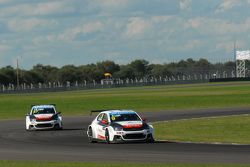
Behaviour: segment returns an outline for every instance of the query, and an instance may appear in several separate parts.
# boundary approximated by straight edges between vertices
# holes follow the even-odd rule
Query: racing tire
[[[110,138],[108,129],[106,129],[105,132],[105,139],[107,144],[110,144]]]
[[[54,127],[54,130],[62,130],[62,126],[61,126],[58,124],[57,123]]]
[[[87,134],[88,132],[88,138],[90,143],[96,143],[96,142],[93,138],[93,131],[91,127],[89,128]]]
[[[146,140],[147,143],[154,143],[155,141],[155,140],[152,135],[151,133],[150,136],[149,134]]]
[[[61,125],[59,129],[59,130],[63,130],[63,123],[61,123]]]
[[[26,131],[31,131],[30,125],[28,128],[25,128]]]

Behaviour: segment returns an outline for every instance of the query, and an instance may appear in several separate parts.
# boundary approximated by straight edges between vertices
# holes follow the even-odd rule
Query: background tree
[[[104,75],[104,73],[109,73],[113,74],[118,71],[120,70],[120,66],[119,65],[114,63],[113,61],[107,60],[106,61],[98,62],[97,65],[98,69],[102,71]]]
[[[39,73],[32,71],[28,71],[22,70],[20,78],[20,82],[22,83],[31,84],[29,83],[35,84],[42,83],[44,81],[44,77],[43,79],[42,77]]]
[[[116,72],[114,75],[115,78],[128,79],[134,79],[136,77],[133,69],[130,65],[123,65],[121,66],[120,67],[120,71]]]
[[[3,67],[0,71],[1,77],[2,78],[1,81],[2,84],[7,85],[11,83],[14,84],[16,84],[17,80],[16,82],[16,71],[13,67],[9,66],[5,66],[7,67]]]
[[[169,69],[167,65],[168,64],[162,64],[164,65],[158,64],[152,64],[154,65],[150,65],[151,69],[151,75],[155,77],[160,77],[165,78],[167,76],[171,76],[172,74]]]
[[[208,74],[209,74],[209,73],[211,66],[211,64],[207,61],[209,60],[203,59],[198,59],[200,60],[196,62],[195,65],[195,69],[198,73],[203,75]]]
[[[65,83],[68,82],[73,83],[77,81],[79,81],[80,77],[80,70],[76,67],[73,65],[66,65],[62,67],[58,72],[58,79],[61,83]]]
[[[226,75],[229,76],[235,75],[235,62],[230,61],[223,63],[217,63],[211,64],[208,60],[204,59],[200,59],[197,61],[190,58],[186,60],[181,60],[178,62],[174,62],[162,64],[151,64],[147,61],[143,59],[134,60],[130,63],[123,65],[116,64],[115,62],[108,60],[100,62],[84,65],[78,66],[70,65],[66,65],[60,68],[48,65],[37,64],[30,70],[26,70],[20,69],[20,74],[19,78],[20,80],[20,84],[25,83],[31,83],[35,84],[42,83],[47,83],[60,82],[65,84],[68,81],[74,84],[77,80],[79,83],[83,83],[86,81],[89,83],[93,83],[93,80],[99,82],[106,77],[104,77],[104,73],[108,72],[112,74],[115,79],[119,78],[122,79],[136,79],[155,77],[162,77],[162,78],[175,76],[190,75],[200,75],[213,76],[213,74],[218,74],[218,78]],[[7,66],[0,69],[0,84],[8,85],[9,84],[16,84],[16,69],[10,66]],[[250,61],[246,61],[246,65],[247,69],[249,69],[250,62]],[[248,70],[246,74],[248,76],[250,76],[250,72]]]
[[[142,78],[148,76],[149,72],[149,62],[145,60],[141,59],[142,60],[137,60],[133,61],[129,64],[130,68],[132,68],[134,75],[137,78]]]
[[[58,75],[59,69],[56,67],[48,65],[45,66],[41,64],[38,64],[34,66],[33,67],[31,70],[32,72],[36,73],[39,78],[42,78],[42,81],[40,82],[44,83],[53,82],[57,82],[59,80]]]

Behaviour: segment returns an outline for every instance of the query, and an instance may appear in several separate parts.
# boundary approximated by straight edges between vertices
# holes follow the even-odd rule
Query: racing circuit
[[[101,162],[177,162],[212,163],[250,163],[250,145],[210,144],[204,144],[182,143],[166,141],[156,141],[156,143],[132,143],[116,144],[94,143],[89,143],[86,133],[86,129],[88,125],[95,116],[64,117],[64,130],[54,131],[37,131],[25,132],[25,120],[8,120],[0,122],[0,160],[24,160],[59,161],[83,161],[88,162],[92,161]],[[140,115],[145,116],[149,122],[168,120],[173,120],[206,117],[231,115],[248,114],[250,113],[249,109],[236,109],[226,109],[186,111],[177,111],[179,112],[169,111],[140,113]]]

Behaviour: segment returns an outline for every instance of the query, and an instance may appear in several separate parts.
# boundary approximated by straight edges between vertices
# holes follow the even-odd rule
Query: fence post
[[[85,79],[84,81],[84,85],[86,88],[87,84],[87,81]]]
[[[235,77],[234,72],[235,71],[231,71],[231,77],[234,78]]]
[[[194,74],[194,80],[197,80],[197,76],[198,75]]]
[[[70,88],[70,82],[68,80],[66,83],[66,87],[69,88]]]
[[[172,77],[172,81],[175,81],[175,79],[173,75]]]

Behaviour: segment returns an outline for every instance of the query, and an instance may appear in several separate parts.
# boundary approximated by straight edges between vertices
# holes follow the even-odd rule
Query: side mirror
[[[29,112],[28,114],[27,112],[26,116],[30,116]]]
[[[148,120],[144,117],[142,117],[142,121],[145,122]]]
[[[57,112],[57,114],[61,114],[61,112]]]

